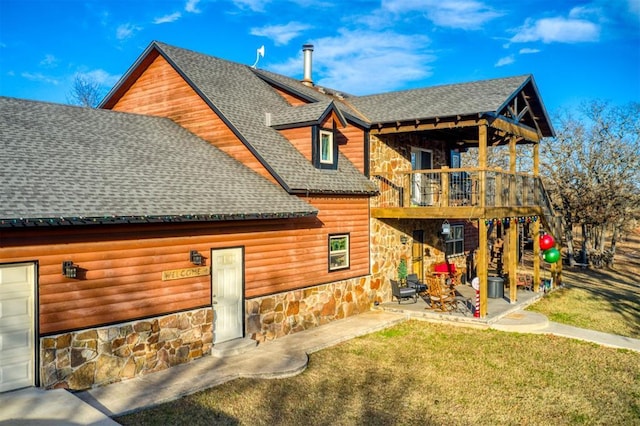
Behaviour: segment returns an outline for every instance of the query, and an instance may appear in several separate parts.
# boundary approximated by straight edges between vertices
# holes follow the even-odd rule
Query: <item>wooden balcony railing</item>
[[[379,185],[380,195],[372,200],[372,207],[386,208],[475,206],[486,207],[541,207],[547,204],[546,194],[539,178],[529,174],[467,168],[444,168],[385,174],[372,173],[372,177]]]

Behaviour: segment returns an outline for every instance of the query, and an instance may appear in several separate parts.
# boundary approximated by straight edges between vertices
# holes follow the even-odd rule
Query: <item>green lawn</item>
[[[438,425],[475,424],[486,425],[509,424],[549,425],[582,424],[640,425],[640,353],[607,348],[558,337],[461,328],[415,321],[410,321],[389,329],[349,341],[311,355],[308,369],[299,376],[278,380],[258,380],[240,379],[152,409],[115,419],[125,425],[157,424],[194,425],[228,424],[261,425],[312,425],[429,424]]]

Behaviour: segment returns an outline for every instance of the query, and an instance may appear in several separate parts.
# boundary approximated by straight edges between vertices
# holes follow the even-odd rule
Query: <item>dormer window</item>
[[[333,145],[333,133],[324,130],[320,130],[320,136],[319,141],[320,145],[319,149],[320,155],[320,162],[323,164],[333,164],[334,160]]]
[[[337,165],[338,149],[333,129],[320,128],[319,126],[314,126],[313,135],[313,147],[312,149],[313,163],[315,167],[320,169],[337,170]]]

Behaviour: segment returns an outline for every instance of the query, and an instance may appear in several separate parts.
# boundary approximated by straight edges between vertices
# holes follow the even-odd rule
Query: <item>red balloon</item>
[[[548,234],[544,234],[546,235],[541,236],[539,240],[540,248],[542,250],[547,250],[553,247],[555,242],[552,236]]]

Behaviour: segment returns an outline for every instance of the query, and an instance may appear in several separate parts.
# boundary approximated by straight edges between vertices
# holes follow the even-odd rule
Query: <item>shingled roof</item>
[[[494,116],[501,113],[509,101],[525,88],[536,97],[530,101],[535,115],[542,118],[539,123],[544,136],[553,136],[553,131],[531,75],[518,76],[431,87],[349,98],[350,104],[368,117],[371,123],[384,123],[408,121],[441,117],[447,117],[477,115],[485,114]]]
[[[168,119],[2,97],[0,101],[0,161],[2,168],[0,175],[0,226],[18,226],[28,224],[85,223],[125,223],[129,221],[174,221],[227,220],[311,216],[318,210],[265,179],[213,146]]]
[[[378,188],[343,155],[339,154],[337,170],[330,171],[317,169],[285,138],[275,129],[265,125],[266,113],[279,114],[288,110],[291,106],[248,66],[157,42],[153,42],[140,58],[144,58],[152,49],[156,49],[169,62],[218,114],[282,185],[289,193],[320,194],[375,194]],[[109,105],[110,94],[103,104]],[[127,77],[125,75],[119,84],[123,84]],[[117,85],[110,93],[115,93],[118,89]]]
[[[540,118],[538,122],[544,137],[553,136],[553,129],[532,75],[525,75],[430,87],[389,92],[364,96],[356,96],[323,87],[309,87],[294,79],[263,70],[254,71],[267,81],[311,102],[318,102],[333,98],[345,115],[352,119],[360,120],[369,126],[380,123],[392,123],[426,119],[476,115],[496,116],[501,113],[508,102],[524,89],[531,97],[531,105],[534,115]]]

